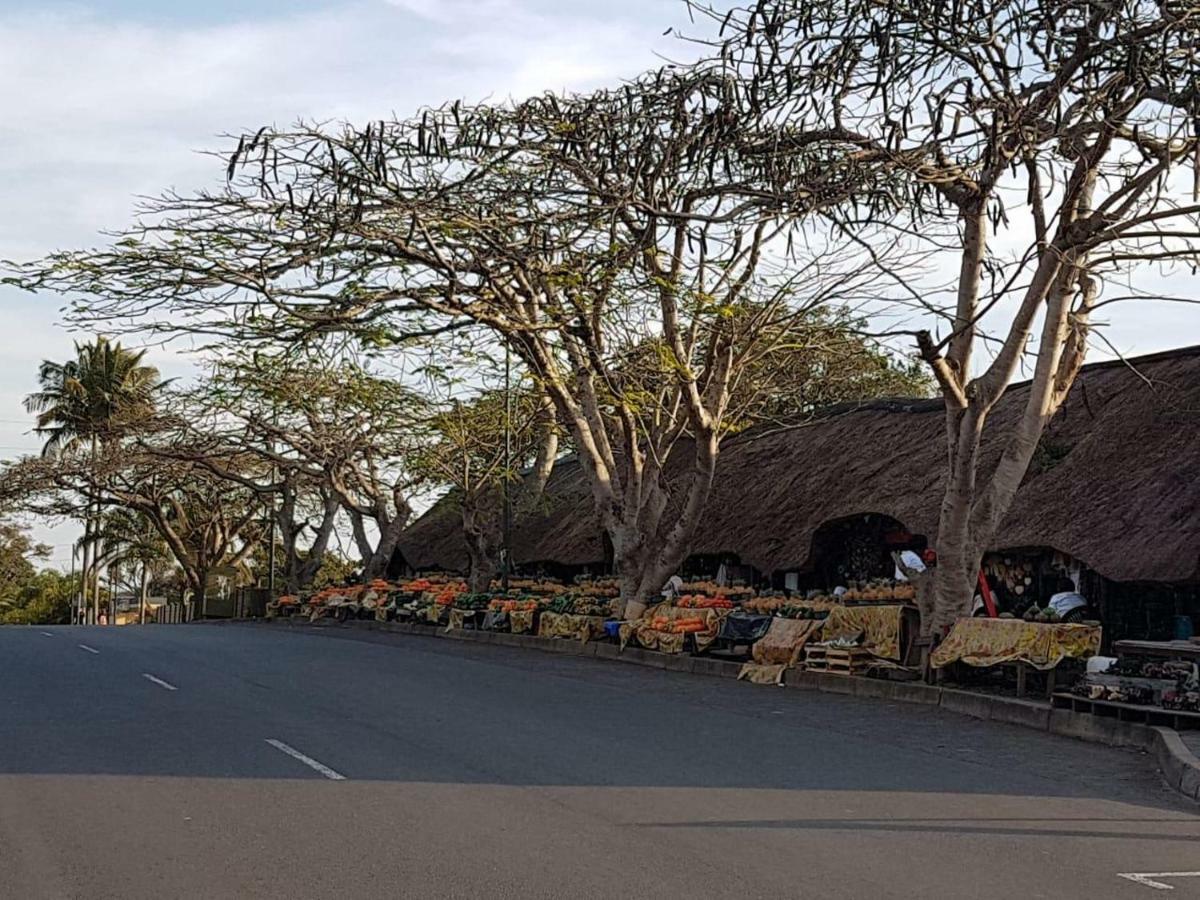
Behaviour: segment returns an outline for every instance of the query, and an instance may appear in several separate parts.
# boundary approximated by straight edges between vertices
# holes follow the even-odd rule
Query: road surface
[[[1200,813],[1163,787],[1149,757],[912,706],[728,682],[572,657],[400,635],[259,625],[0,629],[0,898],[38,898],[643,898],[1119,898],[1199,896]]]

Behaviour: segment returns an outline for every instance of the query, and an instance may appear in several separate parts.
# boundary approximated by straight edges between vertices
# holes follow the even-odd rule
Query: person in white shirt
[[[1089,604],[1085,597],[1079,593],[1073,581],[1069,577],[1060,577],[1057,587],[1057,592],[1052,595],[1047,603],[1047,607],[1057,613],[1060,618],[1065,618],[1074,610],[1086,608]]]
[[[909,580],[906,570],[913,573],[918,573],[926,571],[926,565],[919,554],[910,549],[891,554],[896,565],[894,579],[899,582],[905,582]]]

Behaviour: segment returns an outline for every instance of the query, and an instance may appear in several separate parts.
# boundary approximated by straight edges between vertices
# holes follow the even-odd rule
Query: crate
[[[810,646],[805,649],[805,665],[808,670],[834,674],[855,675],[864,674],[873,661],[872,655],[865,649],[858,647],[842,648],[822,646]]]

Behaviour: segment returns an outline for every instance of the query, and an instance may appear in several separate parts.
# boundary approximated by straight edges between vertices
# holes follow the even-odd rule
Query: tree
[[[512,494],[521,510],[532,508],[540,498],[552,471],[560,438],[552,404],[537,390],[515,388],[510,392],[489,389],[464,402],[454,398],[443,411],[434,416],[431,424],[438,439],[417,455],[418,461],[428,469],[431,479],[451,485],[462,516],[463,535],[469,558],[469,588],[476,593],[486,591],[503,566],[511,566],[511,560],[499,560],[505,517],[511,515]]]
[[[1197,90],[1199,22],[1193,9],[1172,3],[1062,4],[1036,0],[973,2],[866,0],[765,0],[730,10],[690,4],[721,25],[719,63],[742,84],[755,113],[786,125],[776,141],[760,150],[770,157],[822,147],[901,177],[893,204],[869,210],[852,203],[842,208],[841,232],[860,242],[863,222],[890,225],[944,242],[947,268],[957,273],[948,289],[908,285],[912,304],[943,327],[915,329],[916,343],[946,402],[947,476],[936,543],[940,564],[923,580],[924,627],[938,630],[968,611],[982,552],[994,539],[1047,425],[1067,396],[1085,359],[1093,318],[1103,304],[1148,296],[1130,280],[1139,266],[1195,265],[1200,237],[1196,184],[1186,184],[1182,169],[1197,163],[1200,98]],[[1033,371],[1021,415],[999,423],[989,415],[1022,365]],[[980,449],[986,435],[997,452],[985,458]]]
[[[409,465],[409,456],[426,441],[427,402],[421,394],[398,379],[379,374],[353,352],[322,353],[310,346],[305,353],[226,357],[203,389],[207,408],[214,414],[202,420],[208,433],[220,433],[223,445],[241,453],[255,454],[278,470],[281,501],[276,514],[288,558],[289,590],[309,585],[319,569],[340,511],[348,517],[365,581],[382,575],[412,514],[411,495],[422,485],[422,476]],[[298,513],[315,512],[313,539],[301,554]]]
[[[69,621],[72,597],[78,580],[50,570],[37,571],[34,563],[50,556],[51,547],[35,544],[24,530],[10,522],[0,521],[0,624],[58,624]]]
[[[212,575],[218,569],[236,567],[247,559],[263,535],[262,510],[254,493],[235,487],[194,462],[172,458],[162,447],[151,448],[142,445],[102,446],[97,456],[84,459],[69,455],[46,458],[27,458],[8,464],[0,474],[0,498],[10,507],[45,516],[61,516],[75,510],[74,496],[91,496],[102,510],[117,508],[139,514],[150,524],[166,546],[198,602],[206,596]],[[170,433],[159,437],[164,444],[170,440]]]
[[[11,602],[0,601],[0,624],[23,625],[42,625],[65,624],[70,621],[73,596],[79,591],[79,579],[57,571],[47,569],[32,575],[22,582]]]
[[[685,557],[709,495],[719,449],[748,369],[802,341],[813,309],[832,304],[857,304],[875,293],[877,280],[853,250],[791,242],[795,224],[835,203],[885,189],[863,179],[868,171],[848,155],[747,153],[771,138],[771,128],[747,119],[738,81],[706,71],[661,71],[614,91],[583,97],[543,96],[514,106],[454,106],[363,129],[266,131],[241,142],[229,166],[230,189],[188,198],[168,194],[115,248],[90,254],[61,254],[29,270],[23,284],[89,294],[76,310],[87,318],[136,319],[165,302],[187,326],[256,338],[344,330],[384,344],[469,323],[489,329],[509,346],[551,400],[587,472],[599,518],[612,542],[626,600],[642,600],[654,594]],[[672,486],[662,477],[669,460],[686,453],[690,477]]]
[[[36,544],[30,539],[26,532],[13,523],[0,520],[0,608],[15,605],[25,585],[34,576],[36,571],[33,560],[47,558],[51,550],[48,546]]]
[[[25,398],[26,410],[37,414],[36,433],[45,436],[44,455],[76,453],[84,449],[95,458],[101,446],[118,441],[136,429],[153,414],[155,397],[164,385],[156,368],[144,364],[144,351],[133,352],[98,336],[92,343],[75,343],[76,358],[63,363],[44,361],[37,374],[41,389]],[[95,617],[99,617],[99,581],[97,524],[100,508],[95,498],[85,494],[83,584],[85,596],[90,582]]]

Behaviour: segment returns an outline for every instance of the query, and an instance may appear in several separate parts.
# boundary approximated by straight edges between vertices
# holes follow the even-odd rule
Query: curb
[[[1003,723],[1115,747],[1142,750],[1153,756],[1167,785],[1192,801],[1200,802],[1200,762],[1173,729],[1126,722],[1060,709],[1033,701],[971,692],[921,683],[850,677],[817,672],[787,671],[784,687],[863,698],[935,706],[956,714],[987,721]],[[333,628],[358,629],[540,650],[546,652],[611,660],[672,672],[736,679],[741,669],[741,663],[704,657],[673,655],[631,646],[622,650],[614,644],[470,630],[450,630],[406,623],[366,621],[339,623],[329,620],[295,622],[291,619],[221,620],[207,624],[235,624],[249,621],[280,624],[312,630]]]

